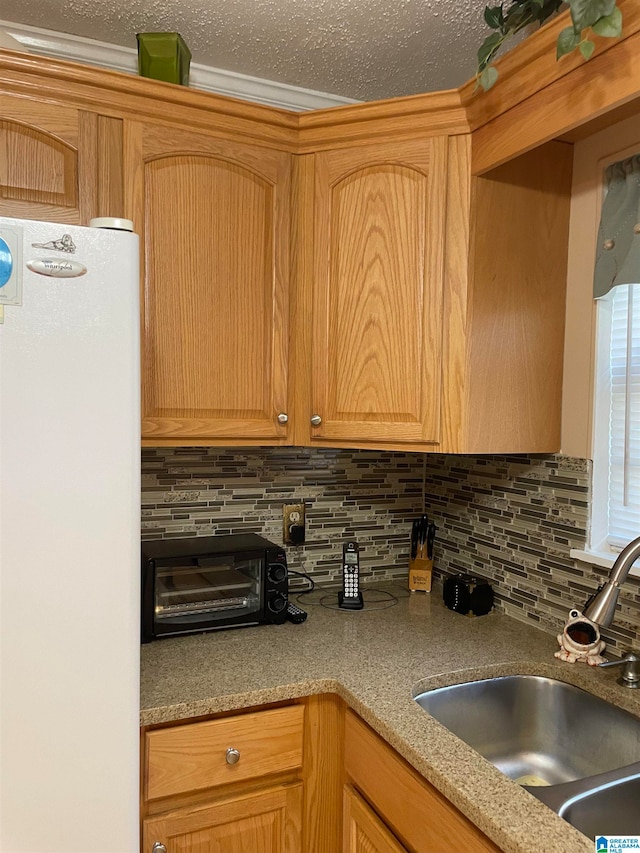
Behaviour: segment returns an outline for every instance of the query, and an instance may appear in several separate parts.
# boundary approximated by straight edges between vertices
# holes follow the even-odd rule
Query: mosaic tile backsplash
[[[287,548],[290,569],[310,573],[320,585],[338,581],[343,542],[354,537],[361,546],[361,574],[364,583],[406,578],[411,520],[425,507],[438,526],[435,553],[436,575],[469,570],[491,580],[494,586],[497,607],[517,619],[537,623],[545,630],[558,632],[572,606],[580,608],[609,572],[570,558],[570,549],[584,547],[587,535],[590,461],[560,456],[456,456],[372,451],[298,448],[159,448],[142,450],[142,538],[177,537],[253,531],[282,543],[282,504],[305,501],[307,526],[305,545]],[[614,624],[602,634],[612,648],[638,648],[640,644],[640,578],[626,582]]]
[[[283,543],[282,506],[286,503],[306,503],[306,544],[287,547],[289,569],[312,574],[319,585],[341,579],[342,543],[355,538],[361,546],[361,577],[363,582],[407,576],[408,529],[422,505],[422,458],[415,454],[300,448],[269,448],[226,450],[203,448],[143,449],[142,464],[142,538],[171,537],[225,533],[256,532],[275,542]]]

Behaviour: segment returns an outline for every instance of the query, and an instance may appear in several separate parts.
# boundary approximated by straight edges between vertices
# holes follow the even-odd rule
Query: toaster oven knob
[[[167,849],[165,845],[160,842],[155,842],[152,848],[152,853],[167,853]]]
[[[233,765],[239,762],[240,758],[240,753],[237,749],[233,748],[228,748],[226,751],[226,761],[228,765]]]
[[[286,599],[281,595],[276,595],[268,604],[269,608],[276,613],[280,613],[286,606]]]
[[[285,413],[279,413],[277,417],[278,423],[282,425],[284,425],[288,423],[288,415]]]
[[[280,583],[284,581],[287,576],[287,570],[285,566],[281,564],[272,564],[269,568],[269,577],[270,581],[276,583]]]

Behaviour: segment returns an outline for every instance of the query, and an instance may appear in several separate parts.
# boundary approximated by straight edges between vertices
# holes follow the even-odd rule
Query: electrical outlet
[[[283,540],[284,544],[293,545],[299,545],[304,543],[305,539],[305,503],[298,503],[296,504],[287,504],[283,505]]]

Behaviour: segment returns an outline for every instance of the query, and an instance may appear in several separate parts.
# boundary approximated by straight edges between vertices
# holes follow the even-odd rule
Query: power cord
[[[311,576],[306,573],[289,570],[287,575],[291,576],[300,577],[306,580],[310,584],[309,588],[304,590],[300,591],[299,595],[304,595],[314,591],[316,587],[315,583]],[[298,590],[289,590],[294,593]]]
[[[304,604],[313,607],[321,606],[327,609],[345,612],[362,612],[360,611],[349,611],[338,606],[337,599],[338,588],[334,586],[318,586],[308,574],[296,572],[290,572],[288,574],[303,577],[311,583],[310,588],[299,592],[290,590],[299,603],[303,597],[315,592],[323,593],[320,599],[316,601],[305,599]],[[398,605],[401,598],[409,597],[410,593],[406,590],[396,595],[388,590],[369,587],[362,587],[364,610],[382,610]],[[371,598],[371,593],[384,597]]]

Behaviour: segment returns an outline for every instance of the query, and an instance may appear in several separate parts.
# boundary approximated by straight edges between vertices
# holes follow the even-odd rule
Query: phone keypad
[[[357,597],[359,590],[358,574],[357,574],[355,566],[345,564],[344,569],[344,594],[348,597]]]

